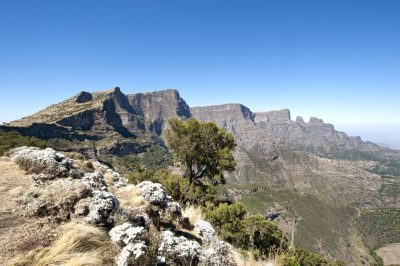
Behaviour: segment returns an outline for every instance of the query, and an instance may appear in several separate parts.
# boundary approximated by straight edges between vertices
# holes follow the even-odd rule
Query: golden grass
[[[8,193],[11,197],[15,198],[22,195],[26,190],[27,189],[22,186],[18,186],[14,188],[9,190]]]
[[[103,260],[114,256],[109,239],[106,233],[100,229],[93,226],[71,222],[59,227],[59,237],[55,240],[51,246],[37,250],[32,251],[26,254],[20,256],[10,261],[9,265],[31,265],[35,266],[60,265],[72,266],[85,265],[99,265],[103,264]]]
[[[192,225],[201,220],[203,220],[203,216],[201,210],[202,209],[198,206],[188,205],[190,206],[186,206],[182,211],[182,213],[183,217],[187,217]]]
[[[253,255],[249,252],[243,253],[235,249],[230,252],[230,255],[238,266],[281,266],[281,262],[280,264],[277,259],[272,258],[267,260],[268,261],[262,260],[256,260]]]
[[[142,207],[140,208],[145,208],[150,204],[143,198],[141,190],[137,187],[135,185],[129,184],[128,186],[121,188],[117,190],[113,191],[115,193],[119,200],[122,208],[126,208],[130,207],[137,208]]]

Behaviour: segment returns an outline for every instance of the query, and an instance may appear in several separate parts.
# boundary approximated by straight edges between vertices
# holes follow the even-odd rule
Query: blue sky
[[[239,102],[256,111],[290,108],[294,117],[301,114],[307,121],[309,116],[317,116],[345,131],[379,142],[396,142],[400,133],[400,0],[334,0],[319,1],[304,0],[282,1],[193,0],[91,1],[41,1],[1,0],[0,5],[0,121],[8,121],[33,113],[48,105],[65,99],[83,90],[93,91],[118,86],[126,93],[176,88],[191,106]]]

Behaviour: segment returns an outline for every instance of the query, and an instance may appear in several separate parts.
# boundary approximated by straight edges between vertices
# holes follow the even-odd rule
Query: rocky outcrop
[[[99,172],[88,173],[82,174],[78,167],[74,165],[73,160],[61,153],[49,148],[45,149],[41,149],[34,147],[20,147],[10,151],[11,159],[30,174],[34,184],[32,188],[24,193],[17,201],[22,204],[29,215],[40,217],[49,217],[59,221],[66,221],[75,216],[85,217],[85,219],[88,223],[104,225],[108,226],[113,223],[115,210],[120,206],[117,198],[112,193],[108,192],[108,187],[104,180],[103,175]]]
[[[122,249],[116,260],[118,266],[127,266],[129,258],[137,259],[145,254],[147,247],[145,243],[140,237],[145,233],[145,227],[135,226],[129,223],[124,223],[124,224],[117,226],[110,230],[109,234],[113,242],[122,248]]]
[[[77,95],[77,97],[76,102],[79,103],[85,103],[91,101],[93,99],[92,94],[88,92],[83,91]]]
[[[73,161],[61,153],[57,152],[53,149],[49,148],[43,150],[35,147],[20,147],[10,151],[11,155],[11,159],[21,166],[25,171],[35,174],[34,179],[42,180],[47,179],[52,179],[56,177],[65,177],[69,176],[76,177],[82,175],[73,165]]]
[[[32,174],[50,173],[54,176],[43,181],[32,179],[34,185],[16,200],[23,209],[25,215],[46,221],[53,221],[57,224],[72,221],[97,226],[108,232],[110,239],[116,246],[115,264],[119,266],[140,265],[146,256],[151,256],[152,264],[183,265],[212,265],[217,266],[236,265],[234,259],[231,255],[232,247],[228,244],[219,240],[212,225],[205,221],[199,221],[189,228],[195,228],[191,234],[188,230],[184,236],[176,227],[183,228],[183,220],[188,222],[188,218],[183,219],[182,211],[179,203],[172,200],[161,184],[145,181],[135,186],[131,185],[139,194],[128,195],[140,197],[139,204],[121,207],[117,196],[122,186],[128,187],[126,180],[120,175],[109,167],[98,162],[93,162],[93,171],[85,172],[80,175],[70,176],[71,169],[81,172],[80,164],[64,155],[51,149],[40,149],[32,147],[20,147],[9,152],[15,162]],[[158,225],[162,221],[175,225],[162,230]],[[150,242],[149,238],[158,239]]]

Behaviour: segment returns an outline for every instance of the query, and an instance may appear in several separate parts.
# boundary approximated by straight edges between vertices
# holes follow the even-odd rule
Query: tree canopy
[[[207,177],[212,183],[220,183],[224,181],[223,171],[231,172],[235,170],[236,164],[235,160],[232,154],[235,144],[233,135],[227,132],[212,122],[201,122],[193,118],[183,121],[177,118],[170,119],[167,127],[164,132],[164,136],[168,147],[173,155],[175,161],[179,163],[183,168],[185,172],[185,176],[189,178],[190,183]]]

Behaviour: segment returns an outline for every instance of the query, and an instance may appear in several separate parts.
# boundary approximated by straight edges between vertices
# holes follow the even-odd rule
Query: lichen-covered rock
[[[82,178],[82,182],[86,184],[89,189],[93,191],[94,190],[99,190],[106,191],[108,190],[107,185],[101,172],[100,172],[96,170],[95,172],[91,173],[85,173],[83,177]]]
[[[50,148],[42,149],[35,147],[27,147],[23,146],[10,151],[11,159],[19,165],[23,169],[30,173],[37,174],[34,178],[35,180],[46,179],[51,179],[57,177],[64,177],[68,176],[77,177],[81,175],[79,171],[73,166],[73,161],[67,157],[63,154],[56,151]]]
[[[171,231],[167,230],[163,234],[161,243],[158,250],[160,256],[164,256],[173,260],[177,263],[190,263],[194,261],[197,261],[201,253],[201,246],[198,242],[190,240],[182,236],[176,237]]]
[[[206,221],[200,220],[194,224],[195,230],[197,230],[201,236],[208,239],[216,237],[215,236],[215,231],[212,225]]]
[[[180,222],[182,218],[182,211],[181,207],[178,202],[172,201],[174,202],[168,202],[166,210],[172,217],[176,219]]]
[[[139,239],[139,238],[143,233],[145,231],[144,227],[136,227],[129,223],[124,223],[124,224],[117,226],[110,230],[109,234],[113,242],[122,247],[128,245],[126,244],[132,243]]]
[[[141,189],[143,197],[143,198],[149,202],[154,205],[159,206],[162,208],[166,208],[171,200],[171,198],[165,191],[162,185],[158,183],[154,183],[149,181],[143,181],[136,186]]]
[[[144,254],[147,247],[144,242],[144,241],[140,239],[145,230],[144,227],[133,226],[132,224],[128,223],[124,223],[124,224],[114,227],[109,233],[111,240],[122,248],[120,253],[116,259],[118,266],[124,266],[128,265],[128,260],[131,258],[138,258]]]
[[[40,217],[51,216],[56,220],[61,221],[67,221],[75,211],[75,204],[80,200],[88,196],[89,192],[85,186],[78,180],[66,179],[58,179],[45,186],[41,186],[33,187],[16,200],[21,204],[24,205],[24,208],[28,215],[36,216]]]
[[[119,206],[119,201],[111,192],[101,191],[98,190],[93,192],[93,196],[90,200],[89,209],[89,213],[86,218],[86,222],[93,224],[109,225],[113,223],[114,218],[112,214]]]
[[[199,258],[199,265],[210,266],[231,266],[236,265],[236,264],[233,258],[229,254],[232,248],[233,247],[229,244],[223,241],[216,240],[211,243],[211,245],[210,243],[206,249],[202,249]]]
[[[120,253],[117,257],[116,260],[117,266],[128,266],[129,258],[133,258],[137,259],[143,255],[144,255],[147,247],[143,241],[138,241],[134,243],[130,243],[122,249]]]

